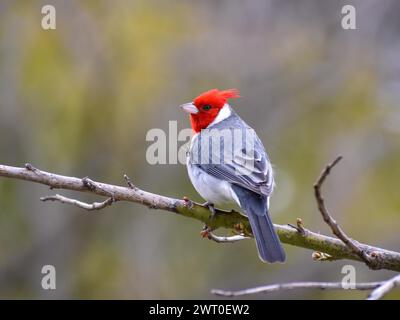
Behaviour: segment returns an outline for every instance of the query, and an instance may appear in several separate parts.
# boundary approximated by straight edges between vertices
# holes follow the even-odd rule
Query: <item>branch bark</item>
[[[321,190],[323,184],[330,173],[331,169],[343,158],[339,155],[332,163],[327,165],[314,185],[314,192],[318,207],[324,221],[329,225],[331,229],[333,234],[337,236],[347,247],[364,261],[366,265],[373,269],[380,269],[379,264],[379,259],[375,259],[371,256],[354,240],[347,236],[347,235],[342,229],[337,222],[333,219],[328,210],[325,204],[325,201],[322,195]]]
[[[212,229],[225,228],[238,231],[238,224],[243,232],[243,236],[251,236],[251,229],[247,217],[235,211],[225,211],[216,209],[216,214],[212,219],[210,210],[206,207],[186,199],[182,200],[159,195],[145,191],[133,185],[127,177],[128,187],[114,185],[93,181],[87,178],[78,178],[56,174],[40,170],[27,163],[24,167],[16,167],[0,165],[0,176],[43,184],[48,186],[52,189],[63,189],[90,193],[109,198],[114,202],[125,201],[141,204],[153,209],[158,209],[174,213],[201,221]],[[340,240],[313,232],[304,228],[300,231],[288,225],[274,225],[281,240],[284,243],[325,253],[337,259],[363,260]],[[377,260],[377,265],[381,269],[400,271],[400,253],[360,243],[357,246],[372,258]],[[64,201],[70,203],[72,201]]]
[[[380,287],[384,282],[357,283],[355,283],[353,288],[345,289],[341,282],[294,282],[292,283],[274,284],[235,291],[231,291],[216,289],[211,290],[211,293],[217,295],[227,297],[233,297],[249,295],[260,293],[270,293],[284,290],[307,289],[336,290],[371,290]]]
[[[367,298],[370,300],[375,300],[380,299],[394,288],[400,285],[400,274],[388,280],[379,282],[361,283],[355,283],[350,288],[345,284],[337,282],[297,282],[282,284],[275,284],[251,288],[235,291],[231,291],[216,289],[211,290],[211,293],[217,295],[231,297],[247,295],[259,293],[267,293],[281,290],[304,289],[331,289],[344,290],[348,289],[363,290],[369,290],[374,289]],[[364,245],[360,244],[348,236],[330,214],[326,206],[321,190],[323,184],[333,168],[343,157],[339,156],[331,163],[327,165],[320,175],[317,181],[314,185],[314,192],[318,207],[323,219],[331,229],[333,234],[337,236],[345,246],[370,268],[376,270],[381,268],[382,260],[378,252],[373,251],[369,253],[364,247]],[[313,259],[317,261],[330,261],[337,260],[337,257],[328,254],[324,252],[317,251],[313,253]],[[299,234],[306,236],[308,231],[304,227],[301,219],[297,218],[297,226],[288,225],[297,230]]]
[[[368,300],[377,300],[382,298],[387,294],[393,289],[396,287],[400,287],[400,275],[398,275],[384,282],[373,291],[371,293],[368,298]]]
[[[49,201],[58,201],[62,203],[71,204],[83,209],[90,211],[103,209],[106,207],[111,205],[115,200],[111,197],[102,202],[95,202],[90,204],[63,196],[58,194],[51,196],[41,197],[40,200],[44,202]]]

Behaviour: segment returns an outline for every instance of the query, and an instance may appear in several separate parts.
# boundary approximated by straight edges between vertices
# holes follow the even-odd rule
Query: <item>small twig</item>
[[[324,220],[330,227],[334,235],[336,235],[347,247],[361,258],[370,268],[375,269],[379,269],[379,266],[374,262],[378,259],[373,260],[364,250],[362,250],[354,240],[348,237],[335,220],[333,219],[325,205],[324,199],[321,193],[321,188],[324,182],[329,174],[331,170],[342,158],[342,156],[338,156],[331,164],[328,164],[321,174],[314,186],[315,195],[319,210]]]
[[[91,203],[91,204],[80,201],[56,194],[57,195],[42,197],[39,199],[44,202],[47,201],[60,201],[58,202],[74,205],[78,207],[89,211],[96,210],[100,210],[106,207],[111,205],[115,200],[113,197],[109,198],[102,202],[97,202]]]
[[[400,275],[398,275],[384,282],[378,287],[373,291],[369,294],[368,300],[377,300],[382,298],[393,289],[396,287],[400,287]]]
[[[127,184],[130,189],[137,190],[137,188],[132,182],[128,175],[124,174],[124,178]]]
[[[193,202],[186,196],[185,196],[181,199],[183,200],[186,207],[191,208],[193,207]]]
[[[312,259],[315,261],[333,261],[338,260],[340,259],[336,257],[323,252],[317,251],[316,251],[312,253]]]
[[[380,286],[384,282],[357,283],[353,285],[355,286],[350,289],[345,288],[341,282],[295,282],[293,283],[275,284],[235,291],[228,291],[224,290],[216,289],[211,290],[211,293],[216,295],[228,297],[232,297],[248,295],[260,293],[269,293],[283,290],[306,289],[338,290],[371,290],[376,288]]]
[[[296,226],[292,225],[294,224],[289,224],[287,225],[293,228],[298,231],[301,235],[305,236],[307,234],[307,230],[305,229],[301,218],[297,218],[296,221]]]
[[[111,192],[102,188],[100,184],[95,182],[87,177],[83,177],[85,178],[82,178],[82,182],[87,189],[93,192],[97,191],[95,190],[97,189],[102,191],[107,194],[108,194],[109,197],[113,199],[113,202],[115,202],[115,196],[114,192]]]
[[[38,170],[32,165],[33,164],[27,163],[25,165],[26,170],[33,171],[33,172]]]
[[[250,237],[245,236],[241,235],[229,236],[218,236],[211,232],[208,232],[207,235],[208,239],[212,240],[218,243],[232,243],[237,242],[242,240],[251,239]]]
[[[96,186],[95,182],[88,178],[89,177],[84,177],[83,179],[82,177],[82,182],[85,187],[89,190],[91,191],[95,191],[96,190]]]

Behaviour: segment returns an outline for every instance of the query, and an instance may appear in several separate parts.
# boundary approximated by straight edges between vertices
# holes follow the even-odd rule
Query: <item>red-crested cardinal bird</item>
[[[248,217],[257,246],[260,259],[265,262],[285,262],[285,254],[275,230],[269,214],[269,199],[274,186],[273,170],[263,144],[254,132],[233,110],[227,102],[228,98],[239,98],[239,91],[235,89],[221,91],[215,88],[200,95],[191,102],[181,106],[190,116],[191,125],[194,132],[187,155],[187,168],[190,179],[196,190],[205,200],[211,211],[214,213],[213,204],[237,203]]]

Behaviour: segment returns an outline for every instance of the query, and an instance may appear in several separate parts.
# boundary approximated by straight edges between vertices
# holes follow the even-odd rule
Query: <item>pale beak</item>
[[[180,107],[185,111],[191,114],[197,114],[199,111],[196,106],[192,103],[187,103],[180,106]]]

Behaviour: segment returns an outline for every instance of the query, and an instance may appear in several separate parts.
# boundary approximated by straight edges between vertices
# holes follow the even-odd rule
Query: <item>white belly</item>
[[[210,202],[214,204],[220,205],[234,203],[238,203],[237,198],[233,191],[229,182],[217,179],[195,166],[187,162],[187,166],[189,177],[192,183],[196,190],[205,200]]]
[[[190,159],[188,155],[186,163],[189,177],[192,183],[196,190],[201,196],[201,197],[207,201],[217,205],[234,204],[240,205],[237,197],[233,191],[229,182],[215,178],[202,170],[195,165],[190,163]],[[198,134],[195,134],[192,138],[191,148],[193,146],[194,140],[198,138]]]

